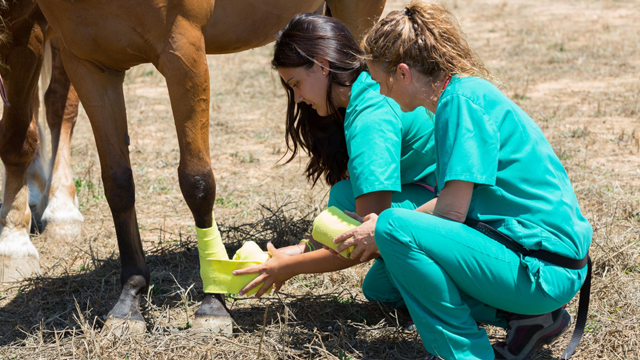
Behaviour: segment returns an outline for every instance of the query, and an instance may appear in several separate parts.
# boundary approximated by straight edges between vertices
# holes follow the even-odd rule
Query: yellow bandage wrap
[[[213,227],[206,229],[196,228],[198,244],[200,265],[200,272],[203,282],[203,288],[205,293],[214,294],[236,294],[245,286],[260,275],[258,274],[252,274],[235,276],[232,271],[263,263],[268,259],[268,255],[261,251],[258,245],[252,242],[245,243],[241,249],[235,255],[233,260],[229,260],[227,252],[222,242],[218,228],[214,218],[213,223]],[[262,286],[259,285],[247,293],[247,295],[255,294]]]
[[[312,235],[315,240],[332,249],[335,251],[340,244],[333,243],[333,239],[339,235],[360,225],[361,223],[355,220],[337,208],[332,206],[320,213],[313,223],[313,228]],[[354,249],[354,245],[340,253],[343,257],[348,258]]]
[[[221,236],[214,217],[213,220],[213,225],[211,228],[203,229],[196,227],[196,232],[200,259],[205,259],[228,260],[229,258],[226,249],[222,243]]]

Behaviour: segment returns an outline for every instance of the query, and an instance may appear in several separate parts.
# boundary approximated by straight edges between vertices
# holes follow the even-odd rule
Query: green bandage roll
[[[214,218],[212,227],[207,229],[200,229],[196,227],[199,253],[200,267],[200,272],[203,283],[203,289],[205,293],[214,294],[236,294],[245,286],[259,276],[259,274],[251,274],[234,276],[232,271],[260,264],[266,261],[269,256],[263,252],[258,245],[251,241],[244,244],[242,248],[237,251],[234,257],[234,260],[230,260],[221,239],[221,236]],[[255,294],[262,286],[258,285],[245,295]]]
[[[361,223],[349,216],[336,207],[331,206],[320,213],[314,221],[312,235],[315,240],[332,249],[335,251],[340,244],[333,243],[333,239],[339,235],[360,225]],[[354,248],[353,246],[339,253],[344,257],[348,259]]]

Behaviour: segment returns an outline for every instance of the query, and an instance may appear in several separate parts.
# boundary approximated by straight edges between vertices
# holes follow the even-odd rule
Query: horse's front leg
[[[29,206],[29,193],[27,178],[29,164],[35,157],[38,145],[38,131],[33,110],[39,74],[43,58],[43,47],[44,39],[42,28],[39,24],[25,20],[11,29],[10,37],[1,49],[0,57],[3,61],[0,71],[6,86],[8,100],[11,106],[5,106],[0,124],[0,157],[5,168],[2,205],[0,209],[0,282],[18,281],[39,271],[39,256],[29,237],[31,214]]]
[[[45,94],[46,116],[51,134],[51,172],[46,184],[46,188],[37,207],[46,238],[50,240],[79,240],[84,219],[78,208],[75,184],[71,171],[71,157],[70,144],[73,131],[77,118],[79,100],[77,94],[68,77],[60,56],[59,39],[55,37],[51,40],[52,64],[51,79],[50,84]]]
[[[148,286],[150,275],[145,260],[139,233],[135,209],[135,193],[133,175],[130,162],[127,141],[127,123],[123,88],[124,72],[104,68],[97,64],[77,57],[61,43],[61,54],[64,65],[90,120],[97,146],[106,198],[112,213],[119,247],[121,264],[121,283],[123,287],[119,300],[109,313],[105,328],[120,332],[126,330],[137,332],[145,332],[146,326],[139,309],[141,295]]]
[[[211,165],[209,146],[209,103],[210,99],[209,76],[203,35],[201,29],[190,24],[184,23],[175,27],[164,52],[160,58],[158,69],[166,78],[177,131],[180,150],[180,162],[178,170],[180,187],[186,202],[192,212],[197,230],[198,244],[202,259],[203,250],[207,252],[206,258],[224,259],[227,255],[212,214],[215,197],[215,183]],[[229,333],[232,331],[232,320],[224,306],[224,297],[220,295],[205,294],[202,305],[195,314],[194,327]],[[206,293],[208,284],[203,278]],[[201,261],[201,269],[207,266]]]

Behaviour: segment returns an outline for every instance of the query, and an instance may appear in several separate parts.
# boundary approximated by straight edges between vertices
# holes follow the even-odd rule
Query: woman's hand
[[[284,282],[295,275],[286,271],[288,261],[291,256],[287,255],[275,248],[275,247],[272,243],[268,243],[267,248],[272,257],[267,261],[261,264],[233,271],[233,275],[255,274],[259,273],[260,275],[241,290],[239,295],[243,295],[264,281],[264,283],[260,289],[255,295],[255,297],[260,297],[273,285],[275,291],[278,291]]]
[[[349,215],[355,219],[363,222],[361,225],[338,236],[334,239],[334,243],[343,243],[335,250],[338,253],[352,246],[356,246],[350,257],[352,259],[358,259],[362,262],[368,261],[376,257],[380,256],[374,237],[376,224],[378,216],[374,213],[365,216],[364,219],[360,218],[357,214],[346,212]]]

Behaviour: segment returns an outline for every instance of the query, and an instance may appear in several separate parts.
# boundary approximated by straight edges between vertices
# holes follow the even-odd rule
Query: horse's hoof
[[[232,317],[228,314],[225,316],[196,316],[193,325],[193,329],[200,330],[207,330],[225,335],[231,335],[233,330]]]
[[[233,328],[233,320],[222,303],[217,298],[207,294],[200,307],[195,314],[195,318],[193,322],[193,329],[200,330],[207,330],[225,335],[231,335]]]
[[[69,220],[71,221],[49,222],[43,221],[43,227],[42,236],[47,241],[56,242],[60,241],[65,242],[76,242],[82,239],[82,235],[81,237],[83,221]]]
[[[144,334],[146,331],[146,325],[144,321],[138,320],[126,319],[122,319],[111,316],[110,315],[107,319],[101,332],[101,335],[106,335],[113,334],[119,336],[127,334]]]
[[[3,255],[0,255],[0,283],[6,283],[10,282],[21,281],[27,278],[31,277],[40,273],[39,259],[36,256],[30,255],[22,257],[11,257]]]

